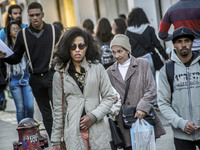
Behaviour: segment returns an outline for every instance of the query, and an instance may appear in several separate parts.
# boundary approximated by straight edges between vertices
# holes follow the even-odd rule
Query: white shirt
[[[119,62],[118,67],[118,68],[120,72],[123,79],[124,81],[128,68],[129,67],[131,58],[128,59],[128,60],[121,64]]]

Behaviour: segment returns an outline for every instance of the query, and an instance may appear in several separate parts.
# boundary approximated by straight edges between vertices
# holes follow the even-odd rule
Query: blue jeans
[[[141,57],[145,59],[149,62],[150,66],[154,79],[155,80],[156,71],[154,67],[153,60],[150,54],[148,52],[146,55],[142,56]]]
[[[28,117],[33,118],[34,108],[34,98],[32,92],[32,90],[28,82],[28,78],[26,79],[20,80],[17,78],[12,78],[11,76],[11,81],[9,86],[10,90],[11,93],[15,103],[16,108],[16,112],[17,118],[18,123],[23,119]]]

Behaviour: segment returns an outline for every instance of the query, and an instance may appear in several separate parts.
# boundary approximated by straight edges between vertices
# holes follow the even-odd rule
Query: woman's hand
[[[83,115],[85,116],[81,117],[80,122],[80,129],[83,130],[88,130],[92,123],[90,119],[87,115]]]
[[[54,145],[53,147],[52,145],[52,150],[61,150],[60,145]]]
[[[141,119],[145,117],[146,116],[146,112],[139,110],[137,110],[135,114],[135,116],[136,118]]]

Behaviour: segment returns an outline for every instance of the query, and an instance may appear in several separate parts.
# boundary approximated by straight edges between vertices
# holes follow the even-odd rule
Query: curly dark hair
[[[6,27],[6,33],[7,43],[8,47],[14,46],[14,44],[12,40],[12,38],[10,32],[11,25],[15,24],[19,26],[21,28],[20,22],[13,20],[11,21],[10,21],[8,25]]]
[[[116,34],[125,34],[125,33],[127,26],[124,20],[125,19],[120,18],[116,18],[115,20],[114,18],[114,21],[117,27],[116,32]]]
[[[106,43],[110,41],[111,41],[112,37],[113,39],[112,28],[108,19],[106,18],[102,18],[98,20],[98,22],[96,32],[97,37],[102,41],[100,42]]]
[[[144,24],[149,23],[148,19],[145,13],[142,8],[140,8],[136,7],[138,8],[133,8],[131,12],[129,13],[128,18],[128,26],[133,26],[140,27],[140,25]]]
[[[78,27],[71,27],[73,28],[69,28],[60,38],[59,41],[56,46],[55,50],[55,54],[54,65],[56,65],[56,63],[59,67],[60,65],[60,69],[65,68],[67,64],[71,58],[70,51],[71,45],[75,39],[75,38],[79,36],[83,37],[84,41],[87,46],[86,55],[85,53],[86,60],[90,61],[95,64],[96,60],[100,60],[100,56],[99,55],[97,46],[95,44],[94,38],[93,38],[91,34],[90,34],[86,31]]]

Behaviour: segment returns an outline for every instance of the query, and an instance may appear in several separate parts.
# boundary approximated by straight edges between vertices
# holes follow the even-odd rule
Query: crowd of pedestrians
[[[171,124],[174,134],[174,143],[177,150],[194,150],[197,145],[200,149],[200,123],[199,119],[200,105],[198,101],[200,84],[199,49],[199,45],[200,15],[196,13],[200,11],[200,6],[198,1],[194,0],[181,0],[169,8],[164,15],[160,24],[159,33],[159,37],[164,40],[172,40],[174,48],[169,56],[157,37],[155,30],[150,24],[146,15],[142,8],[133,8],[127,17],[121,13],[111,24],[107,18],[100,18],[96,26],[96,31],[94,31],[94,22],[88,18],[84,20],[81,27],[72,27],[65,30],[63,26],[60,22],[55,22],[51,25],[43,21],[44,13],[41,4],[37,2],[33,2],[28,5],[27,11],[30,23],[29,25],[22,24],[22,8],[17,4],[9,7],[6,25],[0,32],[0,39],[14,52],[10,57],[5,57],[6,53],[0,50],[0,79],[6,81],[0,84],[0,109],[4,110],[6,105],[6,101],[4,93],[5,88],[9,83],[9,88],[16,107],[16,115],[18,124],[23,119],[28,117],[33,118],[34,110],[33,103],[35,99],[42,115],[44,125],[52,145],[53,150],[59,150],[62,137],[65,142],[68,150],[75,150],[84,149],[88,150],[117,149],[111,145],[112,138],[108,123],[106,120],[109,113],[113,117],[118,124],[125,142],[124,150],[131,150],[131,138],[129,129],[124,128],[122,120],[122,108],[129,107],[136,107],[135,118],[142,119],[154,108],[158,107],[165,118]],[[155,138],[158,138],[166,133],[158,116],[155,110],[156,122],[154,126]],[[158,52],[164,60],[164,65],[161,70],[155,67],[155,61],[153,55]],[[187,14],[182,16],[181,21],[177,21],[178,17],[174,16],[180,12]],[[168,33],[169,28],[172,23],[176,29],[172,34]],[[156,83],[155,74],[156,70],[160,70],[159,78]],[[130,85],[127,92],[124,91],[128,83]]]

